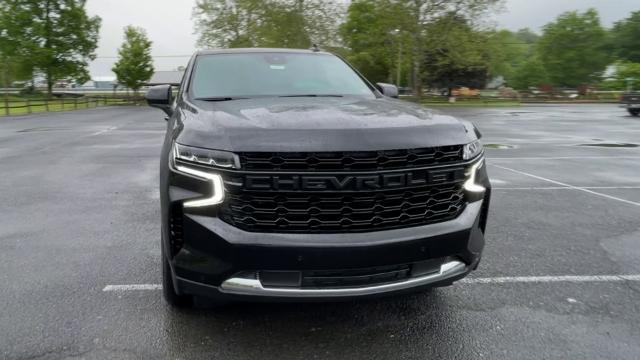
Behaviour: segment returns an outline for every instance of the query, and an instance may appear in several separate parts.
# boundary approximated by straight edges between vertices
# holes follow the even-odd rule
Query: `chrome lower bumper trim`
[[[369,295],[402,290],[433,283],[453,277],[464,273],[467,269],[466,265],[460,261],[451,261],[441,265],[439,272],[398,282],[365,287],[343,288],[312,289],[292,288],[281,288],[263,287],[260,281],[256,279],[242,278],[232,278],[223,282],[219,289],[223,293],[237,295],[278,297],[290,297],[294,298],[299,297],[345,297]]]

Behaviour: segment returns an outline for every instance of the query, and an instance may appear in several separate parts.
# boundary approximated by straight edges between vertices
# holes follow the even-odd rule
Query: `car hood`
[[[476,135],[471,124],[459,121],[452,117],[438,114],[421,106],[403,101],[384,98],[375,99],[318,97],[314,98],[259,98],[218,102],[196,101],[192,103],[184,102],[178,106],[178,126],[180,130],[175,141],[186,145],[237,152],[250,151],[288,152],[305,151],[357,151],[403,149],[463,144],[476,140]]]

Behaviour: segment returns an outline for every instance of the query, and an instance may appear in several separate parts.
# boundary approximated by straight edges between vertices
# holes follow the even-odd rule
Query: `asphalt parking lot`
[[[116,358],[239,359],[640,359],[640,121],[613,105],[561,105],[508,108],[448,108],[441,111],[474,121],[483,131],[494,192],[485,253],[479,270],[464,282],[429,293],[346,303],[310,304],[236,304],[218,310],[203,305],[194,310],[171,310],[163,301],[156,285],[160,280],[158,157],[165,126],[161,112],[146,108],[111,108],[0,119],[0,359]],[[129,290],[103,291],[110,285],[138,285]]]

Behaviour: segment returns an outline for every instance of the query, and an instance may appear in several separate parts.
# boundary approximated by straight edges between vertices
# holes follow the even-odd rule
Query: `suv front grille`
[[[249,152],[239,153],[242,169],[256,171],[373,171],[417,168],[435,165],[445,165],[462,161],[462,145],[447,146],[401,150],[368,151],[348,152],[293,152],[283,153],[261,152]]]
[[[465,201],[461,183],[439,185],[430,185],[408,189],[392,190],[376,192],[323,193],[295,192],[242,192],[237,194],[229,193],[220,215],[223,220],[247,231],[258,232],[321,232],[330,233],[375,231],[396,228],[425,225],[450,220],[457,217],[465,207]]]
[[[466,202],[463,185],[466,179],[461,145],[420,149],[355,152],[293,153],[239,153],[243,170],[225,173],[226,198],[218,213],[222,220],[246,231],[255,232],[300,233],[339,233],[376,231],[426,225],[455,219],[464,210]]]

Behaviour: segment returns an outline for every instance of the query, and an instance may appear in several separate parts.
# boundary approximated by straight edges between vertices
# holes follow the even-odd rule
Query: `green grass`
[[[402,97],[401,99],[412,102],[419,103],[428,107],[507,107],[520,106],[521,102],[516,99],[502,99],[490,98],[468,97],[460,97],[456,98],[456,102],[450,103],[446,97],[436,96],[427,96],[419,100],[414,97]]]

